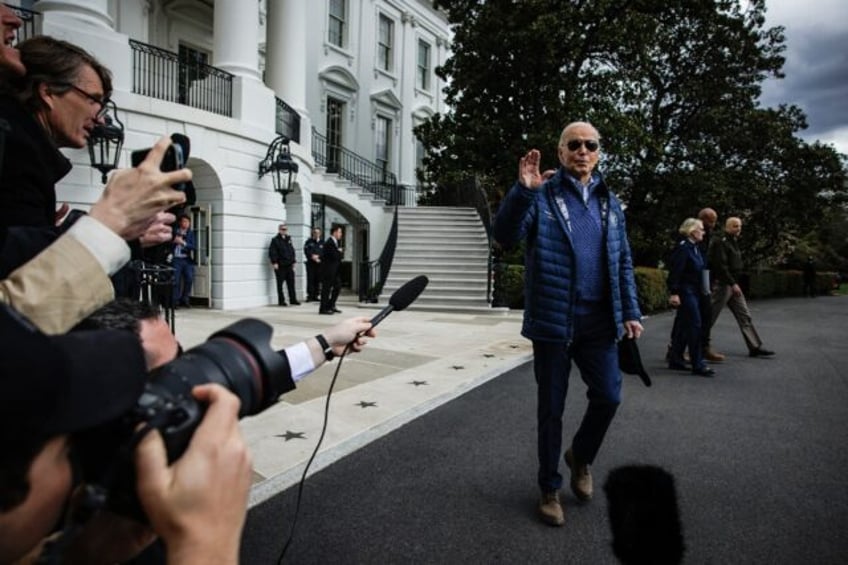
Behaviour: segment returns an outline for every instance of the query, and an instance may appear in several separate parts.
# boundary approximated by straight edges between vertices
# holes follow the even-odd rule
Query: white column
[[[258,6],[256,2],[240,2],[236,0],[216,0],[214,6],[214,65],[235,75],[255,79],[259,79],[258,64],[257,38],[259,33]]]
[[[301,118],[299,145],[303,148],[311,148],[311,123],[306,105],[306,66],[307,36],[307,0],[267,0],[266,55],[265,78],[267,86],[273,90],[277,96],[298,112]]]
[[[233,117],[242,121],[270,131],[274,130],[274,116],[275,108],[272,93],[261,81],[258,66],[259,7],[255,1],[245,2],[237,0],[216,0],[214,6],[214,46],[213,65],[233,74]]]
[[[131,52],[127,36],[115,30],[114,22],[108,11],[108,0],[42,0],[34,4],[33,9],[42,13],[42,34],[65,40],[86,50],[112,72],[112,84],[115,91],[130,91],[132,82],[131,63]]]
[[[114,29],[114,23],[108,12],[108,0],[42,0],[35,3],[33,9],[42,13],[45,25],[56,16],[63,18],[72,18],[90,25],[108,29]]]

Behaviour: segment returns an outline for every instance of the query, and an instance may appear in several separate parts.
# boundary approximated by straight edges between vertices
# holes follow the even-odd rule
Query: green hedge
[[[799,271],[763,270],[750,275],[747,285],[746,296],[750,298],[762,298],[786,296],[801,296],[803,289],[803,274]],[[640,309],[644,315],[668,309],[668,294],[666,288],[667,271],[648,267],[635,267],[635,273]],[[494,306],[507,306],[513,309],[524,309],[524,266],[500,263],[495,266],[496,274],[494,292]],[[831,294],[835,273],[829,272],[821,272],[816,275],[817,294]]]

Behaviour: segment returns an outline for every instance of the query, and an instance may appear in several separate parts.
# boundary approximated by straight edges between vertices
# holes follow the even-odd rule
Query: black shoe
[[[335,313],[331,310],[321,310],[320,309],[319,314],[324,315],[331,315]]]
[[[334,308],[332,309],[332,313],[339,314],[343,313],[342,312],[341,310]]]
[[[278,303],[278,306],[283,307],[289,306],[288,305],[288,304],[284,302],[280,303]]]
[[[296,301],[292,301],[291,304],[293,306],[297,306],[301,304],[300,302]]]
[[[691,368],[682,363],[670,362],[668,365],[669,370],[687,371]]]
[[[704,367],[699,369],[693,369],[691,374],[704,377],[715,377],[715,371],[708,367]]]
[[[749,352],[749,356],[754,357],[764,357],[773,356],[776,352],[761,348],[757,348]]]

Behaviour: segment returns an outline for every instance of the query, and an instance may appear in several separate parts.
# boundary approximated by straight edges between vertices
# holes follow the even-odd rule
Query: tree
[[[846,198],[844,165],[831,147],[803,142],[793,134],[807,125],[799,107],[761,108],[757,101],[764,78],[782,76],[784,41],[782,28],[764,28],[765,0],[522,0],[459,0],[443,3],[455,32],[451,58],[436,71],[449,83],[445,90],[450,113],[436,115],[415,130],[427,150],[425,165],[432,182],[448,185],[464,175],[479,175],[489,183],[490,199],[497,203],[515,180],[518,158],[533,146],[542,150],[544,166],[557,167],[555,145],[564,124],[581,118],[590,121],[601,131],[604,154],[600,168],[625,203],[634,255],[638,264],[654,265],[670,244],[669,235],[683,219],[709,204],[723,216],[740,215],[745,221],[748,258],[771,258],[787,250],[791,241],[821,218],[827,207]]]

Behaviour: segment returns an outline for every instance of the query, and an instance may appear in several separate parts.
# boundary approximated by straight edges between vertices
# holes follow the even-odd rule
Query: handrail
[[[376,198],[384,200],[393,205],[400,195],[396,175],[385,168],[374,163],[339,145],[329,143],[327,137],[321,134],[313,128],[312,133],[312,146],[313,156],[317,164],[324,167],[327,172],[337,174],[370,193]]]
[[[158,47],[130,39],[133,61],[133,71],[132,92],[150,97],[179,103],[188,106],[230,117],[233,113],[232,108],[233,95],[232,86],[234,75],[216,67],[199,62],[180,58],[178,54]]]
[[[380,294],[392,264],[397,244],[398,226],[398,205],[396,202],[395,206],[393,222],[385,245],[378,260],[369,262],[361,262],[360,267],[360,274],[359,297],[360,302],[376,303]]]

